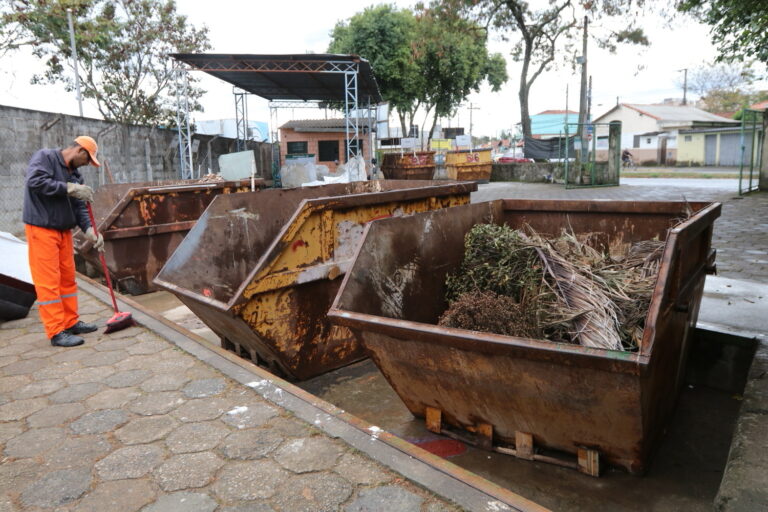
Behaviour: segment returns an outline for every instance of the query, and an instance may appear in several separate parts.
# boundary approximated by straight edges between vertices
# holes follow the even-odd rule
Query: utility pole
[[[470,127],[469,131],[470,139],[470,145],[474,147],[474,144],[472,140],[473,128],[473,110],[480,110],[479,106],[474,108],[472,103],[469,104],[470,120]]]
[[[588,29],[588,17],[585,15],[583,26],[583,45],[582,54],[580,58],[581,70],[580,100],[579,109],[579,114],[578,123],[579,121],[578,134],[581,145],[581,161],[586,161],[586,133],[588,93],[587,88],[587,63]]]
[[[75,41],[75,36],[72,15],[72,9],[68,7],[67,13],[69,28],[71,49],[75,76],[75,81],[77,97],[79,108],[79,113],[80,117],[83,117],[83,111],[78,65],[78,58]]]
[[[687,105],[687,74],[688,68],[684,68],[680,70],[677,71],[683,71],[684,73],[684,83],[683,87],[684,91],[684,97],[683,95],[682,105]]]

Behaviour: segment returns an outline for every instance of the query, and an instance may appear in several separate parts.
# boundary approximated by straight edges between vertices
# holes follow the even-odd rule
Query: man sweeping
[[[72,229],[76,226],[80,227],[97,250],[103,251],[104,242],[102,236],[96,232],[89,219],[86,203],[93,200],[93,190],[84,184],[78,168],[89,164],[98,167],[99,163],[96,157],[98,148],[94,139],[88,136],[78,136],[70,146],[62,149],[41,149],[32,156],[26,174],[23,220],[28,244],[30,268],[37,296],[40,316],[47,336],[53,346],[70,347],[81,345],[85,340],[78,335],[96,331],[98,326],[79,321],[72,234]]]

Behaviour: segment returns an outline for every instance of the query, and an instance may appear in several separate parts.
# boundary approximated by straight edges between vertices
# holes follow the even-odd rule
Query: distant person
[[[622,162],[624,166],[630,166],[634,165],[633,158],[631,153],[628,149],[624,149],[622,152],[621,157]]]
[[[23,218],[28,245],[30,269],[37,296],[39,312],[46,334],[53,346],[71,347],[83,344],[84,340],[78,335],[95,331],[97,326],[79,320],[72,233],[74,227],[79,226],[97,250],[103,251],[103,237],[94,233],[85,204],[93,200],[93,190],[84,184],[78,167],[90,164],[96,167],[100,165],[96,157],[98,148],[94,138],[79,135],[70,146],[62,149],[40,149],[32,156],[26,173]]]

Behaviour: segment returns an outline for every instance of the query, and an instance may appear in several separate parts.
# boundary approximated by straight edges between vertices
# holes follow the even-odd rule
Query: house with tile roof
[[[596,123],[622,122],[621,149],[629,149],[636,161],[670,165],[676,163],[679,130],[686,130],[737,126],[739,121],[720,116],[689,105],[680,105],[636,104],[620,103],[595,119]],[[608,135],[608,126],[600,126],[597,130],[598,138]]]
[[[546,110],[531,116],[531,133],[534,138],[547,139],[561,136],[566,132],[565,123],[578,123],[578,113],[570,110]],[[571,133],[575,132],[575,127],[569,127]]]

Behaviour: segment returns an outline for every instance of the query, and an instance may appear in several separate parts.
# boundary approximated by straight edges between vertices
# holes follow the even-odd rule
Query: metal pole
[[[83,118],[83,112],[81,92],[79,75],[78,64],[78,58],[75,41],[75,36],[72,15],[72,9],[68,7],[67,13],[69,28],[71,49],[73,60],[73,64],[75,76],[75,81],[77,97],[79,109],[79,116]]]
[[[742,109],[742,115],[740,131],[740,159],[739,182],[739,195],[743,195],[743,191],[742,184],[744,171],[745,137],[744,133],[745,129],[746,117],[747,113],[746,109]]]
[[[185,127],[187,151],[189,173],[189,177],[192,178],[193,170],[193,162],[192,139],[191,127],[189,111],[189,99],[188,95],[189,87],[189,83],[188,74],[185,72],[183,76],[184,82],[184,98],[186,114]]]
[[[587,61],[588,39],[588,17],[585,15],[583,25],[583,45],[581,59],[581,77],[578,128],[577,132],[580,140],[580,162],[586,162],[585,152],[588,152],[588,145],[585,143],[586,135],[587,89]]]
[[[684,95],[682,104],[685,106],[686,104],[687,106],[687,73],[688,69],[684,67],[683,72],[684,70]]]

